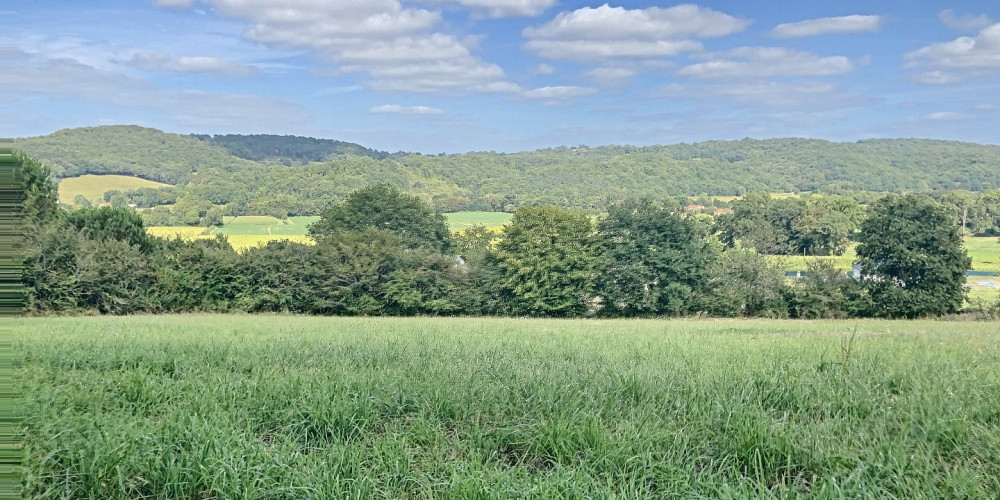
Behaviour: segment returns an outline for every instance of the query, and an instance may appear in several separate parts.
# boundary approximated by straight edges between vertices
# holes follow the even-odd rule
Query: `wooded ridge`
[[[478,152],[433,155],[382,152],[347,142],[275,135],[180,135],[134,126],[104,126],[61,130],[46,136],[18,139],[16,146],[49,166],[57,179],[95,173],[131,175],[174,185],[181,196],[189,195],[218,205],[231,205],[233,214],[313,215],[365,185],[387,184],[423,198],[440,211],[475,210],[510,211],[518,205],[545,203],[599,212],[610,202],[639,197],[738,195],[753,191],[841,194],[856,191],[893,192],[924,192],[956,189],[978,191],[1000,188],[1000,146],[925,139],[876,139],[845,143],[808,139],[751,139],[648,146],[623,145],[562,147],[514,153]]]

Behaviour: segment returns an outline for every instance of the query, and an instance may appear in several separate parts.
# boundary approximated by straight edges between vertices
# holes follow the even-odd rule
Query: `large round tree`
[[[604,298],[607,313],[629,316],[654,315],[674,315],[692,312],[695,296],[707,290],[710,281],[712,264],[717,256],[703,229],[693,219],[682,214],[678,208],[644,199],[610,206],[606,217],[601,220],[598,230],[603,242],[603,260],[598,278],[598,291]]]
[[[871,299],[871,314],[875,316],[907,318],[955,313],[961,309],[965,298],[965,280],[971,261],[964,248],[958,226],[945,208],[927,196],[912,195],[888,196],[870,206],[868,218],[862,223],[857,252],[862,282]]]
[[[495,250],[494,257],[500,275],[498,286],[503,300],[509,302],[509,313],[517,315],[562,317],[581,315],[588,311],[593,294],[593,286],[599,258],[594,229],[590,218],[584,214],[553,206],[521,206],[515,210],[511,223],[505,227]]]
[[[418,197],[403,193],[391,186],[382,184],[360,189],[351,193],[343,202],[333,206],[322,213],[320,219],[309,227],[309,234],[317,239],[343,231],[363,231],[367,229],[385,230],[394,233],[399,237],[406,248],[413,249],[419,248],[439,252],[446,252],[450,247],[450,233],[444,215],[435,212]]]

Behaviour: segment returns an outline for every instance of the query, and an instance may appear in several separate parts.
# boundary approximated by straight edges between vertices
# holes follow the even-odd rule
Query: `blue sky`
[[[431,153],[488,150],[510,152],[563,145],[662,144],[718,139],[801,137],[846,141],[878,137],[926,137],[1000,144],[1000,1],[747,1],[713,0],[685,4],[630,1],[606,3],[557,0],[190,0],[79,1],[9,0],[0,5],[0,112],[4,117],[0,135],[19,137],[46,134],[62,128],[114,124],[136,124],[179,133],[268,133],[304,135],[345,140],[384,150]]]

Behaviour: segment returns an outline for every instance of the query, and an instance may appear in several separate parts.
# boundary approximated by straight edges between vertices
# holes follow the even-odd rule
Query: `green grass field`
[[[972,270],[1000,272],[1000,242],[997,237],[965,237],[964,244],[973,262]],[[854,250],[855,245],[853,243],[842,256],[817,257],[807,256],[786,256],[774,257],[775,260],[780,260],[785,264],[785,268],[791,270],[805,270],[809,261],[817,259],[832,259],[838,268],[846,271],[850,269],[856,257]]]
[[[459,231],[467,229],[475,225],[482,225],[491,228],[498,228],[509,223],[512,218],[512,213],[473,211],[444,213],[451,231]]]
[[[26,495],[30,498],[283,498],[352,498],[995,498],[1000,486],[1000,334],[996,323],[852,321],[848,322],[457,319],[178,315],[158,316],[18,319],[12,322],[16,352],[22,353],[21,391],[24,396]]]
[[[113,190],[132,190],[142,188],[152,188],[169,187],[169,185],[130,176],[114,175],[84,175],[78,177],[66,178],[59,181],[58,188],[59,201],[65,204],[74,205],[73,200],[77,195],[82,194],[92,203],[96,204],[104,201],[103,196],[106,191]]]
[[[983,271],[991,271],[1000,272],[1000,238],[994,237],[967,237],[965,240],[965,246],[970,256],[973,260],[973,269]]]

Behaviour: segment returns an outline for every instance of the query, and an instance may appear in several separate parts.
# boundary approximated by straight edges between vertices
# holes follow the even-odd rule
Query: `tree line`
[[[856,233],[861,276],[855,280],[818,259],[805,279],[793,282],[761,253],[745,248],[726,248],[715,235],[713,227],[673,202],[639,199],[615,203],[596,221],[580,211],[548,205],[517,207],[511,223],[497,233],[480,226],[451,235],[442,216],[420,198],[386,185],[373,185],[350,193],[345,200],[330,207],[310,229],[316,245],[279,241],[238,255],[224,239],[185,241],[149,237],[137,213],[117,206],[63,211],[55,201],[55,191],[43,166],[25,158],[29,181],[27,255],[24,271],[28,309],[31,314],[98,312],[104,314],[204,311],[284,312],[336,315],[497,315],[563,317],[657,317],[690,315],[816,318],[859,317],[917,317],[953,314],[963,309],[965,272],[970,263],[951,213],[940,203],[925,195],[886,196],[870,206]]]
[[[799,139],[720,141],[654,146],[563,147],[514,153],[478,152],[432,155],[409,153],[387,154],[347,143],[288,136],[184,136],[138,127],[110,126],[65,130],[47,136],[18,140],[18,146],[53,168],[56,178],[107,173],[133,175],[174,185],[176,192],[125,194],[130,203],[144,206],[178,197],[189,197],[193,203],[223,204],[232,215],[316,215],[352,192],[371,184],[386,184],[419,197],[439,211],[483,210],[512,212],[518,206],[547,204],[578,209],[593,215],[604,212],[608,205],[635,197],[663,198],[696,195],[743,195],[753,192],[809,192],[850,197],[866,205],[885,192],[923,192],[941,194],[951,191],[982,192],[1000,189],[1000,147],[937,140],[875,140],[846,143]]]

